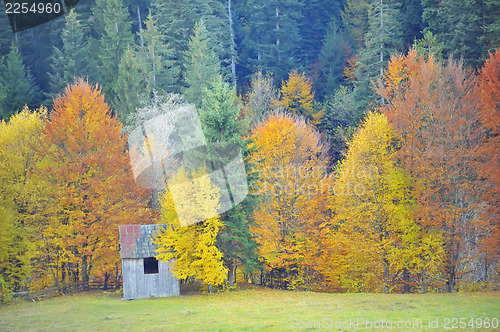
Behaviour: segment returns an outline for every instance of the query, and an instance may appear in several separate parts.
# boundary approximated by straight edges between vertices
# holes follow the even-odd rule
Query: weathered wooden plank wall
[[[161,259],[158,263],[158,269],[159,273],[153,274],[144,274],[144,259],[140,258],[136,259],[122,259],[123,289],[123,297],[126,299],[135,299],[155,297],[161,297],[176,296],[180,294],[179,286],[179,280],[173,276],[170,270],[171,266],[171,262],[162,262]]]

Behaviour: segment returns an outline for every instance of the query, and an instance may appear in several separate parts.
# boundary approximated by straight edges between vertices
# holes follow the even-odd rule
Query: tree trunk
[[[383,77],[383,71],[384,67],[383,62],[383,53],[384,49],[383,36],[383,0],[380,0],[380,30],[381,28],[380,35],[380,77]],[[385,105],[385,101],[383,97],[381,99],[381,103]]]
[[[88,289],[89,278],[88,274],[88,270],[87,255],[83,255],[82,260],[81,271],[81,275],[82,281],[85,285],[84,284],[85,289]]]
[[[280,31],[280,15],[278,6],[277,5],[275,9],[276,21],[276,33],[277,31],[276,40],[276,46],[278,58],[278,62],[280,62],[281,58],[281,55],[279,50],[280,42],[279,29]]]
[[[64,283],[66,275],[65,270],[65,263],[61,263],[61,276],[60,283]],[[55,286],[59,286],[59,278],[56,278],[55,282]],[[56,275],[58,276],[58,274],[56,271]]]
[[[233,87],[236,91],[237,82],[237,79],[235,67],[235,44],[234,33],[232,15],[231,7],[232,3],[232,0],[228,0],[227,3],[228,15],[230,34],[231,41],[230,39],[231,60],[231,71]]]
[[[234,263],[232,259],[228,267],[228,279],[229,287],[232,287],[234,284]]]
[[[383,273],[384,287],[384,291],[385,293],[389,293],[389,263],[386,258],[383,258]]]
[[[120,278],[121,280],[120,271],[118,265],[116,265],[115,274],[115,287],[118,288],[119,286]]]
[[[460,250],[460,241],[454,243],[454,238],[452,238],[449,247],[449,252],[450,252],[446,267],[447,277],[446,285],[447,289],[447,292],[452,293],[455,288],[457,275],[456,266],[456,262],[458,261]],[[455,236],[455,232],[453,232],[452,237]]]
[[[64,289],[63,287],[63,292],[66,292],[66,263],[62,262],[64,263],[61,263],[61,284],[65,285]],[[58,284],[58,280],[56,280],[56,286],[60,286]]]
[[[138,24],[139,37],[140,43],[141,48],[144,47],[143,38],[142,31],[143,33],[142,26],[142,22],[140,13],[140,9],[139,2],[136,2],[136,8]]]
[[[420,277],[420,289],[421,293],[426,293],[425,278],[425,273],[423,267],[421,268]]]
[[[447,287],[446,291],[449,293],[453,293],[455,284],[455,279],[456,275],[454,266],[450,264],[450,265],[446,267],[447,274],[446,289]]]
[[[485,265],[484,274],[484,278],[483,282],[486,283],[488,280],[488,259],[486,255],[485,260]]]
[[[403,280],[404,284],[403,289],[403,293],[409,293],[410,291],[410,282],[409,277],[410,277],[408,269],[405,268],[403,271]]]

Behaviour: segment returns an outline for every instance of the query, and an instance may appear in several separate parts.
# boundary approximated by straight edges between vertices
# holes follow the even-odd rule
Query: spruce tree
[[[422,6],[421,1],[402,1],[400,10],[402,15],[401,23],[402,25],[402,35],[403,47],[408,48],[413,44],[416,39],[421,39],[423,36],[422,32],[424,29],[424,25],[422,19],[422,14],[423,10]]]
[[[0,58],[8,54],[10,50],[10,46],[14,38],[7,15],[0,15]]]
[[[147,99],[148,95],[146,89],[146,81],[141,80],[142,72],[135,53],[132,49],[128,49],[123,56],[118,68],[118,75],[116,83],[113,87],[115,96],[114,104],[116,105],[114,110],[120,122],[124,123],[128,116],[134,112],[139,107],[142,100]]]
[[[194,32],[189,41],[189,47],[184,56],[185,62],[185,81],[187,86],[184,90],[185,99],[189,102],[194,103],[197,107],[201,107],[205,89],[209,86],[211,82],[215,80],[219,74],[220,68],[220,61],[214,50],[213,41],[209,39],[204,21],[200,20],[195,26]]]
[[[342,19],[343,28],[346,33],[353,38],[354,42],[355,49],[358,50],[364,46],[365,40],[365,35],[368,29],[368,16],[369,0],[347,0],[341,15]]]
[[[141,34],[143,46],[138,47],[138,59],[144,80],[146,84],[146,94],[151,97],[153,91],[166,92],[177,92],[178,86],[176,86],[180,70],[177,66],[174,66],[175,62],[172,58],[173,56],[173,51],[166,42],[166,38],[159,30],[156,22],[150,11],[145,23],[146,27]]]
[[[303,15],[304,19],[300,23],[299,31],[301,38],[300,53],[300,57],[304,67],[309,68],[318,60],[319,52],[322,46],[325,37],[329,28],[329,23],[333,20],[340,21],[341,17],[340,13],[342,9],[343,1],[339,0],[304,0]]]
[[[4,97],[0,105],[0,118],[7,119],[13,114],[22,109],[25,104],[32,108],[36,108],[41,101],[41,93],[30,72],[25,67],[23,63],[22,57],[16,45],[12,42],[10,52],[3,60],[0,70],[0,86],[3,86],[3,92],[0,92]]]
[[[200,112],[200,119],[202,123],[207,141],[212,142],[218,142],[222,141],[226,142],[242,144],[241,139],[240,132],[242,125],[242,121],[238,119],[239,115],[240,105],[236,97],[236,93],[228,83],[222,80],[222,77],[219,75],[212,80],[211,84],[204,88],[205,91],[203,99],[203,108]]]
[[[209,147],[212,151],[217,143],[232,143],[239,147],[243,155],[246,153],[246,146],[241,134],[244,130],[244,122],[239,117],[240,105],[233,87],[219,76],[217,80],[213,81],[209,89],[205,88],[206,92],[203,99],[203,108],[200,112],[200,119]],[[257,266],[258,261],[255,252],[256,245],[252,238],[249,228],[252,218],[255,202],[248,195],[240,204],[236,204],[232,209],[223,214],[221,218],[225,226],[218,235],[216,245],[224,255],[224,264],[228,269],[228,282],[232,287],[236,266],[243,266],[245,270],[250,271]],[[216,165],[226,165],[234,160],[226,159],[226,154],[212,154]],[[241,181],[241,177],[251,173],[248,169],[249,165],[246,165],[248,174],[225,174],[229,179],[234,178],[233,184]],[[246,180],[252,184],[251,179]],[[232,192],[233,198],[236,193]]]
[[[472,67],[478,67],[482,62],[482,58],[486,56],[489,41],[484,39],[485,33],[485,23],[490,23],[494,19],[495,12],[489,12],[487,5],[484,1],[472,0],[457,1],[451,0],[423,0],[424,9],[422,14],[423,20],[428,26],[426,30],[431,31],[436,37],[438,41],[444,43],[444,49],[443,51],[445,59],[452,55],[455,59],[463,58],[465,64]]]
[[[304,4],[300,1],[295,0],[275,1],[271,1],[249,0],[246,4],[243,15],[245,24],[244,28],[246,45],[244,45],[246,56],[246,66],[250,67],[252,73],[260,70],[272,72],[278,81],[285,79],[286,75],[293,69],[300,69],[301,49],[300,23],[304,20],[303,14]]]
[[[128,11],[121,0],[96,0],[96,5],[93,9],[93,13],[95,18],[95,29],[100,39],[92,41],[96,49],[98,60],[98,81],[102,87],[107,101],[114,107],[114,103],[116,99],[116,94],[115,94],[120,62],[125,51],[133,45],[134,38],[131,32],[131,23]]]
[[[78,77],[88,77],[92,69],[94,64],[91,59],[89,46],[84,35],[84,27],[82,23],[78,18],[77,13],[73,10],[65,16],[66,20],[66,24],[61,34],[62,44],[62,48],[54,47],[51,62],[52,71],[49,75],[50,81],[50,98],[54,97],[63,91],[66,86],[75,82]]]
[[[30,69],[31,74],[35,77],[38,85],[46,92],[50,91],[49,77],[48,73],[51,73],[51,58],[54,46],[61,46],[60,35],[64,27],[65,21],[63,17],[58,18],[33,28],[18,32],[14,35],[14,39],[22,56],[24,65]]]
[[[185,60],[184,56],[189,46],[189,39],[193,32],[196,22],[203,20],[205,24],[209,36],[213,41],[213,48],[216,54],[222,62],[222,73],[228,76],[231,59],[231,50],[230,45],[232,41],[230,33],[229,25],[227,21],[227,11],[222,2],[218,0],[193,0],[187,1],[157,0],[153,0],[152,7],[152,14],[158,22],[158,29],[166,37],[166,42],[173,50],[174,67],[182,73],[177,82],[177,86],[184,86],[185,81],[183,80],[185,67]]]
[[[343,70],[347,64],[347,60],[352,56],[352,48],[348,39],[343,30],[339,29],[336,23],[332,20],[329,25],[328,31],[319,55],[320,77],[315,82],[317,95],[321,96],[328,95],[333,95],[338,86],[344,83],[344,79]]]
[[[359,107],[364,109],[370,102],[374,101],[375,95],[372,84],[376,79],[382,75],[391,54],[401,50],[403,46],[401,25],[400,20],[401,15],[400,8],[400,4],[394,0],[375,0],[368,6],[368,29],[365,35],[364,42],[365,47],[361,49],[360,54],[359,67],[355,74],[357,81],[357,85],[354,93],[356,97]]]
[[[10,47],[13,41],[14,35],[12,32],[9,21],[7,15],[1,15],[0,18],[0,67],[2,58],[8,54],[10,50]],[[0,81],[0,106],[3,102],[6,97],[5,92],[5,88]],[[0,112],[2,111],[1,106],[0,107]],[[0,118],[3,116],[0,113]]]
[[[488,51],[492,51],[500,47],[500,0],[485,0],[487,13],[486,22],[483,27],[484,31],[484,35],[480,38],[481,42],[485,44]]]

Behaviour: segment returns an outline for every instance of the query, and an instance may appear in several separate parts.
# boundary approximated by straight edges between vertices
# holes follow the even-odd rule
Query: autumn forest
[[[121,282],[118,226],[132,224],[167,224],[155,239],[159,259],[174,259],[173,273],[184,284],[195,284],[207,291],[227,289],[244,282],[272,288],[332,292],[416,293],[499,290],[500,276],[500,3],[496,0],[476,1],[428,0],[399,2],[392,0],[203,0],[181,1],[153,0],[81,0],[73,10],[53,21],[13,34],[6,16],[0,18],[0,294],[40,289],[77,281]],[[179,218],[179,196],[186,216],[219,211],[223,194],[205,175],[211,171],[200,167],[178,167],[164,158],[160,162],[175,170],[171,176],[183,183],[193,177],[204,179],[197,182],[196,195],[173,193],[173,188],[141,187],[132,171],[130,137],[134,129],[153,119],[181,112],[194,104],[210,154],[218,144],[231,143],[240,149],[249,193],[242,202],[211,218],[185,226]]]

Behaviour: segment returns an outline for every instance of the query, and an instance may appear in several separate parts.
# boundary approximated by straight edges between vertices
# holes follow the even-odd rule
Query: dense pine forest
[[[13,34],[6,15],[0,16],[0,245],[0,294],[79,281],[100,280],[111,283],[121,279],[117,226],[125,224],[169,224],[157,238],[159,259],[176,259],[174,274],[185,283],[199,283],[208,289],[232,287],[235,282],[250,282],[274,288],[340,292],[448,292],[496,289],[500,280],[500,176],[499,172],[500,70],[500,0],[444,0],[398,1],[390,0],[81,0],[71,12],[48,23]],[[208,146],[224,142],[235,144],[242,150],[250,195],[224,214],[187,226],[180,224],[172,194],[168,188],[142,188],[133,180],[127,135],[146,120],[195,104]],[[200,197],[183,198],[194,209],[216,210],[221,196],[210,181],[198,182]],[[179,168],[176,177],[195,178],[209,170]]]

